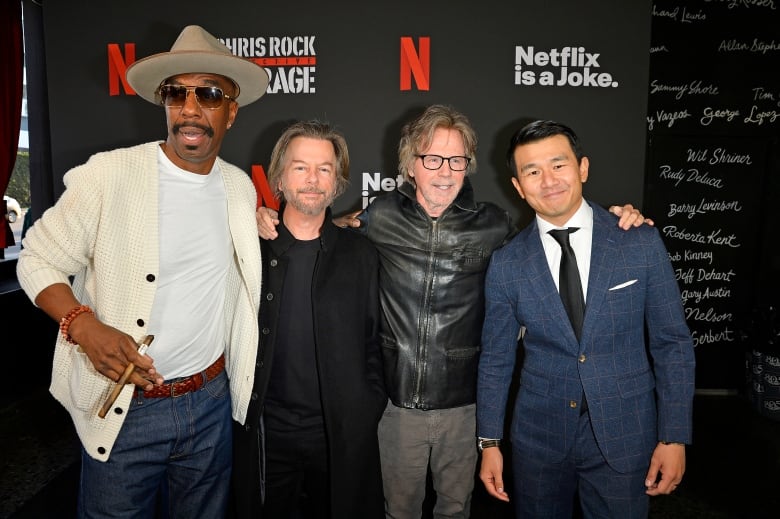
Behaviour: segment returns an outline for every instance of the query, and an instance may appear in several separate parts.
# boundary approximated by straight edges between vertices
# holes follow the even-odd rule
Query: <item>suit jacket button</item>
[[[570,408],[574,409],[577,408],[578,404],[577,401],[573,400],[572,399],[569,403]]]
[[[580,363],[584,363],[586,360],[586,356],[583,354],[581,354],[578,359],[578,360]]]

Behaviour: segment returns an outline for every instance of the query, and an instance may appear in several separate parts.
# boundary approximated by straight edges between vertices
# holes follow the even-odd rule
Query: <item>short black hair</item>
[[[524,144],[540,140],[557,135],[564,135],[568,140],[579,164],[584,156],[584,152],[579,139],[573,129],[566,125],[555,121],[547,120],[537,120],[528,124],[516,132],[510,139],[510,143],[506,155],[507,165],[515,177],[517,173],[517,167],[514,160],[514,152],[516,148]]]

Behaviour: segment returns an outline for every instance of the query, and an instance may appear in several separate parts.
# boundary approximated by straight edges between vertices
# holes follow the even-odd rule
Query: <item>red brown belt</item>
[[[177,397],[199,389],[209,381],[218,376],[225,369],[225,359],[223,354],[211,365],[201,372],[191,376],[155,387],[149,391],[145,391],[136,389],[134,393],[134,397],[141,396],[149,398]]]

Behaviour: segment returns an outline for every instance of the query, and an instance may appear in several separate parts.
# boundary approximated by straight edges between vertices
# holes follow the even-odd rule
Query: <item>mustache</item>
[[[202,130],[208,137],[212,138],[214,135],[214,130],[212,127],[199,124],[195,123],[189,123],[185,124],[176,124],[172,127],[172,131],[175,135],[180,132],[182,128],[196,128]]]
[[[309,188],[302,188],[295,191],[298,193],[321,194],[325,194],[325,191],[319,188],[311,187]]]

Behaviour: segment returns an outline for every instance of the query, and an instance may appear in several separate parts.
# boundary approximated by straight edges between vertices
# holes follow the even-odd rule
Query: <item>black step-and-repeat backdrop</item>
[[[647,123],[648,133],[647,169],[644,212],[653,216],[665,241],[678,278],[687,317],[697,349],[697,387],[704,389],[737,389],[744,384],[746,350],[780,349],[780,345],[769,344],[765,332],[752,317],[771,305],[777,305],[779,263],[776,237],[770,235],[768,223],[777,224],[780,123],[780,6],[775,0],[656,0],[652,7],[653,22]]]
[[[351,0],[341,2],[236,0],[228,2],[192,0],[184,4],[146,0],[118,2],[74,1],[43,3],[54,169],[63,173],[97,151],[166,136],[162,110],[129,93],[120,76],[125,66],[136,59],[168,49],[184,25],[201,24],[238,54],[266,65],[272,76],[266,97],[242,109],[224,144],[222,156],[249,172],[266,167],[274,142],[290,120],[320,118],[336,124],[346,134],[352,158],[351,188],[334,204],[337,211],[363,207],[377,192],[393,190],[399,181],[396,154],[401,125],[430,103],[449,103],[468,115],[479,134],[478,171],[473,178],[478,199],[491,200],[511,211],[519,223],[527,223],[531,213],[512,188],[503,158],[510,134],[528,119],[551,118],[570,124],[583,136],[593,164],[586,194],[601,204],[629,202],[639,206],[642,200],[650,29],[650,1],[594,1],[566,0],[550,2],[451,1],[423,2],[408,0],[370,2]]]

